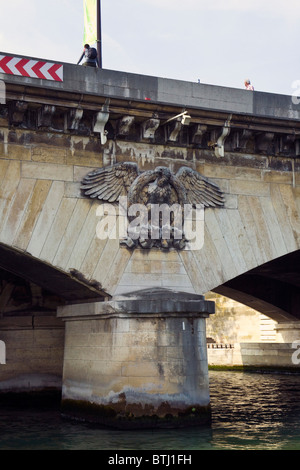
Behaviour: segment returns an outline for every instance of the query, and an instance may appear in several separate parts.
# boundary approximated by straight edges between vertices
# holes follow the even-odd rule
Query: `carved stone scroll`
[[[168,124],[167,129],[167,137],[168,141],[172,142],[176,142],[178,138],[178,136],[182,128],[182,125],[181,120],[176,120],[178,121],[174,121]]]
[[[219,137],[216,143],[215,148],[215,153],[216,157],[224,157],[225,153],[225,149],[224,151],[225,145],[225,141],[226,139],[229,135],[231,130],[230,126],[231,116],[230,116],[227,121],[226,121],[222,130],[222,133]]]
[[[233,150],[245,150],[253,134],[254,133],[250,130],[245,129],[243,130],[234,132],[233,136],[232,143]]]
[[[37,126],[40,127],[51,127],[52,125],[52,120],[57,107],[54,106],[45,105],[40,108],[39,107],[37,118]]]
[[[128,136],[130,133],[135,121],[135,117],[133,116],[124,116],[118,121],[117,126],[117,131],[116,129],[117,135],[124,136]]]
[[[256,139],[256,144],[257,150],[261,153],[267,153],[272,151],[272,147],[275,134],[270,132],[265,132],[260,134],[259,134]]]
[[[195,126],[194,127],[192,130],[192,143],[195,144],[202,144],[203,138],[206,132],[207,132],[208,126],[206,125],[199,124]]]
[[[152,118],[142,123],[142,138],[145,139],[154,139],[155,133],[158,128],[160,124],[160,120],[158,119]]]
[[[66,116],[67,120],[67,129],[72,130],[78,130],[79,126],[80,123],[83,116],[83,109],[77,108],[78,109],[73,109],[68,112]]]
[[[28,103],[26,103],[22,101],[18,101],[14,102],[10,102],[8,103],[9,115],[9,120],[10,124],[14,125],[23,123],[24,121],[24,115],[28,108]]]
[[[109,113],[104,111],[104,112],[101,111],[95,115],[93,128],[93,132],[95,133],[99,133],[100,135],[100,140],[102,145],[105,145],[107,141],[107,131],[105,131],[105,126],[107,123],[109,119]]]

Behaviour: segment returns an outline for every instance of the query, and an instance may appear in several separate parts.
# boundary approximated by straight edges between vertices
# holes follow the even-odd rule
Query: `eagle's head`
[[[161,187],[167,185],[165,184],[169,184],[172,177],[172,174],[168,167],[159,166],[161,167],[157,167],[154,171],[154,173],[157,179],[157,185]]]

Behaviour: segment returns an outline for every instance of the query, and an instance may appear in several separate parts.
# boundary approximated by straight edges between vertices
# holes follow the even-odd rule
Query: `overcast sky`
[[[189,81],[205,83],[243,89],[244,78],[250,78],[256,90],[290,95],[296,90],[295,82],[300,80],[300,0],[295,0],[118,0],[102,0],[102,68]],[[2,5],[0,16],[0,51],[15,55],[22,55],[62,62],[77,63],[82,51],[83,41],[83,0],[10,0],[4,4],[4,0],[0,0]]]

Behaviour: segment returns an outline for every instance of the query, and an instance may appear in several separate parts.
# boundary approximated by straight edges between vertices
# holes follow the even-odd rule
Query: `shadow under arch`
[[[248,306],[264,314],[278,322],[291,321],[300,321],[300,249],[266,263],[243,274],[233,279],[214,289],[213,292],[230,298]]]
[[[44,289],[55,294],[67,303],[95,302],[103,301],[111,296],[103,291],[100,284],[96,282],[86,280],[78,272],[74,270],[69,273],[64,272],[40,260],[33,257],[29,254],[0,243],[0,268],[8,272],[35,284]]]

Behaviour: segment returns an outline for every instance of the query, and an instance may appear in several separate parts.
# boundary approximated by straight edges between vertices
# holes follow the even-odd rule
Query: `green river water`
[[[212,422],[208,425],[197,428],[173,430],[146,430],[122,431],[97,427],[78,422],[72,422],[62,419],[58,407],[24,407],[0,406],[0,450],[99,450],[118,451],[120,456],[121,451],[175,451],[179,452],[206,450],[300,450],[300,375],[235,372],[210,371],[210,388],[212,412]]]

